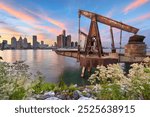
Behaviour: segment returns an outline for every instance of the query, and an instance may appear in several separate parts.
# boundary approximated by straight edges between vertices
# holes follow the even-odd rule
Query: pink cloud
[[[65,24],[59,21],[49,17],[48,16],[44,14],[40,14],[32,11],[28,9],[25,9],[26,11],[34,15],[39,17],[39,18],[49,22],[50,23],[62,29],[66,29]]]
[[[150,19],[150,13],[149,13],[142,15],[133,19],[127,21],[128,23],[131,22],[137,22],[145,20]]]
[[[11,30],[10,31],[11,27],[9,28],[8,26],[8,29],[4,29],[4,28],[0,30],[1,34],[2,32],[4,33],[8,33],[17,35],[19,34],[23,34],[20,32],[24,31],[22,32],[31,32],[31,30],[33,30],[32,33],[39,35],[39,39],[42,40],[40,39],[45,39],[47,40],[48,38],[50,39],[54,39],[55,36],[59,34],[60,34],[60,33],[62,29],[66,29],[65,24],[59,21],[49,17],[46,15],[42,15],[35,12],[30,12],[30,10],[22,8],[21,7],[21,11],[20,11],[14,7],[5,3],[4,1],[4,3],[0,2],[0,10],[2,10],[9,14],[10,15],[15,17],[26,23],[30,26],[32,27],[23,27],[20,25],[18,26],[20,30],[15,32],[16,31]],[[56,26],[58,27],[54,27],[44,26],[41,24],[40,23],[40,19],[42,19],[51,23]],[[51,34],[51,36],[50,37],[47,37],[46,33],[47,34]],[[40,34],[41,33],[45,32],[44,33],[46,34]],[[15,27],[14,27],[14,30],[17,28]],[[40,18],[38,20],[37,16],[38,17]],[[57,28],[59,27],[60,29]],[[37,17],[35,17],[36,15]]]
[[[36,25],[35,27],[39,29],[45,30],[50,33],[57,35],[61,32],[57,29],[48,27],[49,26]]]
[[[123,12],[126,13],[130,12],[129,11],[141,6],[147,3],[148,2],[150,1],[148,0],[134,0],[134,1],[124,8]]]
[[[38,32],[42,30],[42,31],[46,32],[46,31],[52,34],[54,34],[58,35],[59,33],[58,29],[57,29],[53,27],[52,28],[47,26],[42,26],[40,23],[39,25],[40,21],[35,18],[35,17],[30,14],[30,16],[27,12],[23,11],[25,12],[17,10],[11,6],[6,4],[7,3],[0,3],[0,10],[2,10],[15,17],[21,20],[22,21],[23,21],[32,27],[32,28],[29,29],[30,28],[25,28],[25,30],[29,30],[30,31],[31,29],[34,31],[32,32],[37,32],[38,30]],[[47,20],[55,25],[59,26],[59,27],[63,28],[65,27],[64,24],[51,18],[45,16],[43,17],[42,15],[38,15],[41,17],[39,18],[45,18],[43,19]],[[24,30],[24,28],[21,28],[21,30]],[[9,33],[11,32],[9,29]],[[12,34],[14,33],[12,30]],[[6,32],[8,32],[7,30]]]
[[[106,18],[107,17],[111,18],[114,14],[116,10],[117,9],[113,8],[106,14]]]
[[[44,18],[44,19],[53,24],[63,29],[65,29],[65,24],[63,24],[63,23],[53,19],[49,17],[46,16],[42,18]]]
[[[34,23],[38,21],[33,17],[25,13],[15,9],[13,7],[9,6],[8,5],[4,3],[0,3],[0,9],[4,11],[17,18],[22,20],[23,21],[33,22],[31,23],[35,22]]]

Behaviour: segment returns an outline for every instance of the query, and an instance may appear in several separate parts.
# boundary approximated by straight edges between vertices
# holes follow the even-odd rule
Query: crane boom
[[[117,28],[122,30],[125,31],[136,34],[136,33],[140,30],[136,28],[123,23],[112,19],[106,17],[101,15],[97,14],[87,11],[83,10],[79,10],[79,17],[82,15],[88,18],[93,19],[91,18],[96,17],[96,21],[97,21],[104,24],[109,25],[109,26]]]

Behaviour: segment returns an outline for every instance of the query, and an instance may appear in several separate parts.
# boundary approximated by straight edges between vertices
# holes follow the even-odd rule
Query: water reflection
[[[87,80],[82,78],[80,78],[80,75],[81,71],[79,63],[77,63],[76,59],[62,56],[58,55],[53,51],[49,50],[3,50],[5,51],[0,51],[0,56],[2,56],[4,60],[4,61],[12,63],[19,60],[23,60],[27,64],[30,66],[30,70],[33,74],[37,72],[38,71],[42,72],[46,78],[45,77],[45,81],[50,82],[58,82],[61,75],[63,75],[63,78],[67,84],[73,83],[74,84],[83,84],[87,83]],[[150,55],[150,50],[148,50],[149,52]]]
[[[5,51],[0,51],[0,55],[3,57],[4,61],[12,63],[18,60],[23,60],[27,64],[30,66],[30,70],[32,73],[36,73],[38,71],[42,72],[46,77],[45,80],[49,82],[58,82],[59,78],[60,75],[63,74],[66,80],[68,78],[66,73],[65,75],[64,72],[64,71],[68,71],[66,72],[69,73],[69,71],[73,71],[75,70],[79,71],[80,69],[79,63],[76,62],[76,59],[65,57],[57,55],[54,51],[48,50],[3,50]],[[75,77],[75,74],[74,75]]]

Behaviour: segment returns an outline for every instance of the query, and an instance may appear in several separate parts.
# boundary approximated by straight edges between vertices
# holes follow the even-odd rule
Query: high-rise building
[[[78,42],[76,40],[75,45],[75,47],[78,47]]]
[[[65,38],[66,34],[66,31],[64,30],[63,29],[62,34]]]
[[[33,37],[33,49],[37,49],[38,46],[37,37],[35,34]]]
[[[68,35],[66,39],[66,47],[71,47],[71,35]]]
[[[17,49],[22,49],[23,47],[23,42],[22,44],[23,40],[21,36],[20,37],[17,43]]]
[[[57,47],[59,48],[63,48],[64,46],[64,42],[63,35],[59,35],[58,37],[57,35]]]
[[[17,39],[14,37],[12,37],[11,40],[11,47],[12,49],[16,49],[17,47]]]
[[[66,36],[66,32],[67,31],[63,30],[61,35],[57,36],[57,46],[58,48],[71,47],[71,35]]]
[[[23,43],[23,48],[26,49],[28,48],[28,45],[27,38],[25,37],[22,43]]]
[[[2,45],[2,49],[6,49],[8,46],[7,40],[3,40]]]
[[[62,32],[62,37],[61,37],[63,41],[63,47],[66,47],[67,45],[66,35],[66,31],[64,29]]]
[[[74,42],[71,42],[71,47],[75,47]]]

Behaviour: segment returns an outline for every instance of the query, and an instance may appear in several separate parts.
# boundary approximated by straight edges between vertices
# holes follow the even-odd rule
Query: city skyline
[[[24,1],[16,0],[0,0],[0,35],[5,33],[13,35],[37,35],[40,41],[44,40],[46,43],[53,44],[56,40],[56,36],[60,34],[63,29],[67,30],[67,33],[71,34],[73,40],[77,42],[78,36],[78,9],[82,9],[94,12],[108,17],[123,22],[140,29],[139,34],[146,36],[145,42],[150,46],[150,27],[149,29],[150,23],[150,0],[128,0],[124,1],[116,0],[112,1],[108,0],[94,0],[94,2],[91,0],[86,0],[86,2],[83,0],[78,1],[74,0],[65,0],[61,1],[57,0],[43,0],[45,1],[37,0],[28,0]],[[110,34],[108,33],[109,27],[99,23],[99,29],[102,39],[103,43],[107,45],[108,42],[111,42],[110,38]],[[88,34],[89,24],[89,19],[83,18],[81,21],[81,30]],[[115,41],[118,45],[119,41],[119,30],[115,29],[114,28],[114,33]],[[130,35],[132,35],[123,31],[123,43],[126,44]],[[5,36],[2,36],[1,40],[5,39]],[[32,38],[28,38],[28,42],[32,40]]]
[[[2,50],[5,49],[47,49],[51,47],[43,41],[40,41],[39,43],[38,37],[35,35],[33,35],[32,38],[32,44],[30,41],[29,43],[27,37],[24,37],[24,38],[21,36],[17,39],[15,36],[11,37],[11,43],[7,43],[9,42],[6,40],[2,40],[1,39],[2,43],[0,43],[0,47]]]

